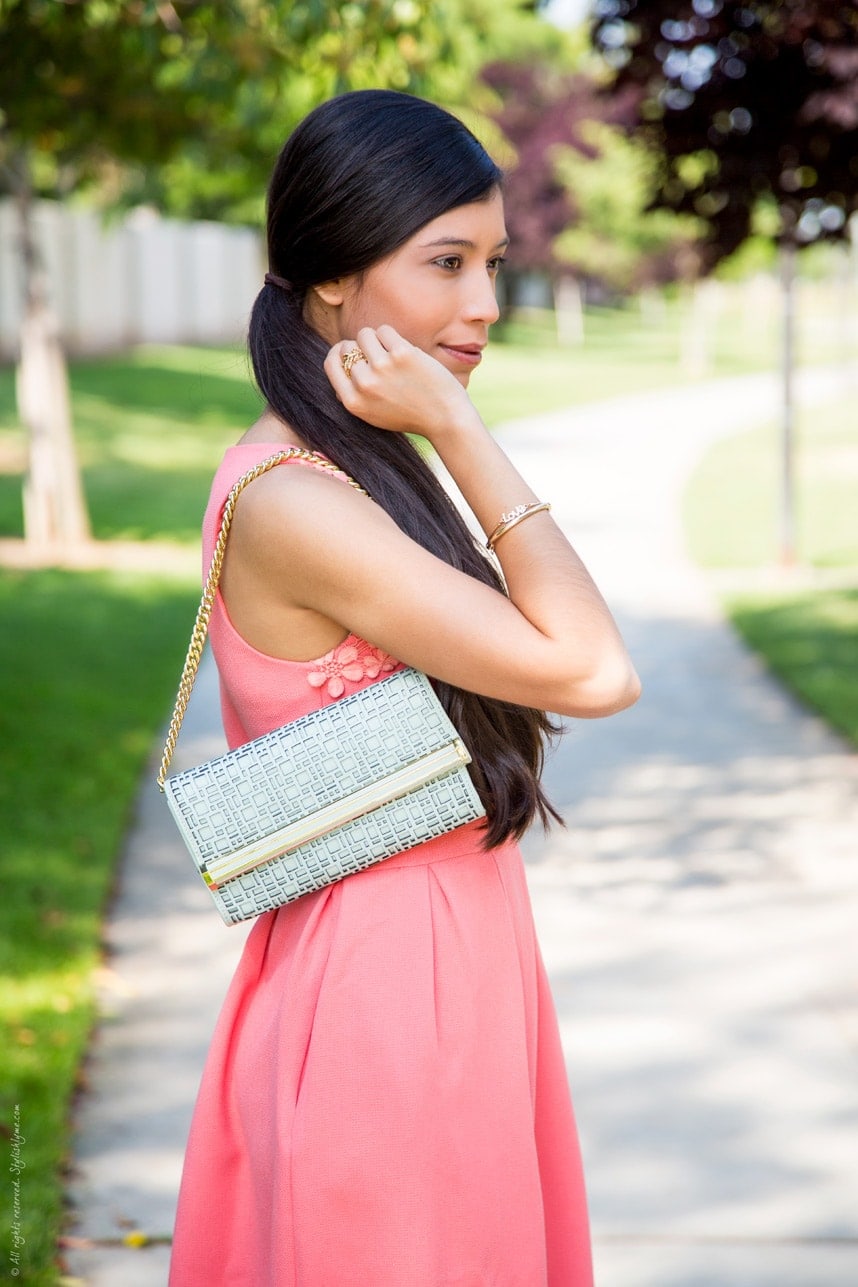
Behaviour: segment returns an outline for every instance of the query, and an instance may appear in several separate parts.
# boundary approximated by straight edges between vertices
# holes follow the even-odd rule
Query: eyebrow
[[[447,246],[453,246],[473,250],[477,248],[474,242],[467,239],[450,237],[443,237],[420,246],[421,249],[435,248]],[[507,247],[510,243],[509,237],[505,237],[494,246],[493,249],[501,249]]]

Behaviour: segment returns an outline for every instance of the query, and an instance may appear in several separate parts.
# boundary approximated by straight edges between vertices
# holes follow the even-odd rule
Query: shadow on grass
[[[197,596],[195,586],[157,578],[49,572],[0,574],[0,614],[5,622],[0,645],[0,813],[4,817],[3,864],[8,893],[0,906],[0,921],[6,920],[8,932],[0,937],[0,966],[18,971],[58,967],[69,956],[79,915],[99,916],[112,862],[126,818],[128,802],[158,724],[163,720],[181,664],[183,641]]]
[[[94,537],[98,539],[156,539],[197,541],[212,475],[223,451],[260,413],[260,400],[250,381],[245,356],[235,351],[171,349],[142,349],[120,358],[74,364],[71,369],[75,432]],[[15,472],[0,475],[0,536],[20,536],[23,530],[22,477]],[[12,372],[0,372],[0,422],[14,425],[14,394]]]
[[[98,540],[160,540],[199,543],[202,520],[215,466],[206,458],[200,468],[144,466],[120,460],[105,459],[84,469],[84,482],[93,537]],[[22,481],[17,475],[0,475],[0,537],[20,537],[23,533]]]
[[[143,348],[121,358],[73,364],[72,383],[75,394],[99,400],[115,407],[151,413],[190,424],[221,423],[234,420],[243,423],[258,415],[260,399],[251,383],[252,377],[246,357],[240,351]]]

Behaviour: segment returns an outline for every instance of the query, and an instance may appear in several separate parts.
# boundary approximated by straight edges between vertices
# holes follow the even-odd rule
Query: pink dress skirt
[[[592,1280],[588,1222],[580,1155],[554,1008],[537,944],[520,851],[513,843],[485,852],[475,822],[258,919],[251,932],[220,1016],[205,1067],[187,1148],[171,1262],[170,1287],[590,1287]],[[228,741],[234,746],[376,680],[398,663],[353,636],[316,662],[291,662],[260,655],[236,633],[219,599],[211,626]],[[204,553],[209,556],[225,497],[240,474],[276,449],[256,444],[230,449],[215,479],[204,526]]]

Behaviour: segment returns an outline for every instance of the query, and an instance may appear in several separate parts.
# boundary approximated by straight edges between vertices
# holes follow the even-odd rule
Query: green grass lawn
[[[165,539],[195,542],[212,474],[224,450],[259,413],[260,401],[250,383],[245,356],[236,350],[142,348],[130,354],[97,362],[73,363],[70,374],[76,439],[94,534],[98,539]],[[13,463],[23,464],[23,444],[15,416],[12,372],[0,371],[0,446]],[[19,535],[22,530],[20,474],[15,470],[0,476],[0,535]]]
[[[763,655],[772,671],[807,705],[818,712],[853,743],[858,746],[858,575],[856,571],[856,589],[818,589],[796,593],[726,596],[725,605],[734,623],[749,644]]]
[[[691,480],[685,499],[685,518],[691,552],[702,567],[747,569],[776,564],[779,548],[780,441],[778,424],[772,422],[722,441],[710,450],[703,466]],[[841,399],[799,412],[796,425],[796,497],[797,557],[801,564],[822,568],[854,567],[858,562],[858,426],[855,396],[847,393]]]
[[[75,431],[94,535],[99,539],[166,539],[195,542],[211,476],[224,448],[259,414],[260,402],[250,382],[245,355],[239,351],[149,347],[96,363],[75,363],[71,370]],[[518,330],[519,342],[496,345],[472,380],[472,397],[489,423],[604,395],[605,388],[645,388],[669,381],[678,368],[668,343],[655,355],[634,314],[614,319],[623,332],[616,342],[628,354],[621,361],[603,340],[604,317],[595,320],[586,348],[571,350],[529,342],[534,332]],[[9,459],[23,467],[23,442],[16,426],[12,374],[0,370],[0,444]],[[20,472],[15,469],[0,475],[0,535],[20,535],[22,527]]]
[[[21,1175],[22,1259],[20,1281],[39,1287],[58,1281],[54,1261],[63,1215],[62,1173],[68,1150],[68,1107],[94,1014],[94,971],[100,957],[100,927],[132,801],[180,666],[180,641],[187,630],[197,596],[195,585],[158,576],[4,570],[0,572],[0,799],[3,893],[0,903],[0,1013],[4,1035],[0,1077],[0,1120],[9,1128],[18,1105],[25,1169]],[[8,1269],[8,1247],[3,1243],[3,1264]],[[4,1220],[3,1237],[8,1240],[10,1219]]]
[[[796,489],[797,567],[791,574],[778,568],[778,428],[771,423],[721,442],[712,448],[691,480],[685,498],[685,525],[691,555],[704,567],[716,573],[725,608],[746,640],[762,654],[774,672],[803,700],[858,745],[858,431],[854,395],[800,413],[797,423]]]
[[[777,360],[776,317],[770,316],[752,330],[741,321],[742,295],[733,294],[707,332],[707,365],[693,362],[687,346],[688,311],[679,301],[668,301],[648,311],[635,304],[624,308],[590,308],[585,315],[583,343],[573,346],[558,346],[553,317],[536,315],[521,323],[506,323],[499,329],[504,341],[489,346],[483,363],[473,378],[470,390],[487,423],[629,393],[710,378],[767,369]]]

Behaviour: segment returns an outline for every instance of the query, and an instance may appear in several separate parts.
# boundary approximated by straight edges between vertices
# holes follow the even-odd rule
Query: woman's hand
[[[611,614],[582,562],[548,512],[541,510],[506,533],[497,548],[508,595],[453,567],[410,538],[381,507],[312,469],[283,468],[270,471],[247,490],[236,513],[221,585],[234,625],[254,648],[273,657],[317,659],[353,632],[393,656],[447,683],[497,699],[577,717],[596,717],[622,709],[637,700],[640,685]],[[455,374],[387,326],[360,329],[356,341],[342,340],[327,355],[324,370],[344,405],[367,422],[395,432],[412,431],[428,437],[486,535],[493,531],[506,511],[540,501],[483,425]],[[345,373],[341,357],[357,345],[366,356]]]
[[[327,376],[338,398],[350,412],[379,428],[392,431],[417,433],[432,441],[454,426],[480,422],[463,386],[440,362],[406,340],[392,327],[384,325],[378,328],[361,328],[356,339],[340,341],[331,348],[324,363]],[[344,355],[358,347],[366,358],[354,362],[348,374],[343,365]]]

